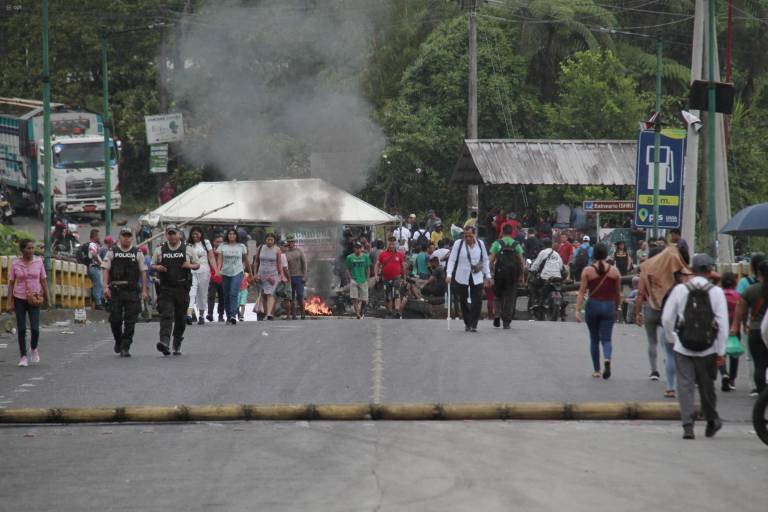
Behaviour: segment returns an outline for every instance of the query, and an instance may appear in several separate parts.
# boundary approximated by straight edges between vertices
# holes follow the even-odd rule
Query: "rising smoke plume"
[[[368,171],[384,146],[383,132],[372,119],[370,106],[362,94],[358,79],[364,68],[369,49],[373,22],[386,16],[385,2],[370,0],[263,0],[259,1],[211,1],[201,11],[187,16],[180,27],[177,46],[185,69],[178,70],[170,92],[177,106],[190,117],[183,153],[184,159],[193,164],[213,167],[228,178],[259,179],[286,177],[318,177],[354,193],[365,184]]]

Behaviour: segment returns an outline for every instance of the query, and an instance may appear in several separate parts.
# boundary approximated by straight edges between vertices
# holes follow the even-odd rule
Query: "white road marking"
[[[384,388],[383,383],[383,367],[384,363],[383,358],[383,345],[381,321],[379,319],[376,323],[376,328],[375,345],[373,357],[373,365],[372,369],[373,373],[372,392],[372,396],[371,397],[372,403],[378,405],[382,403],[382,397]]]
[[[37,385],[30,383],[23,383],[25,384],[21,384],[20,387],[34,387]]]
[[[30,379],[28,380],[40,381],[44,380],[44,377],[33,377]]]
[[[9,347],[7,343],[2,343],[4,344],[0,344],[0,349]]]

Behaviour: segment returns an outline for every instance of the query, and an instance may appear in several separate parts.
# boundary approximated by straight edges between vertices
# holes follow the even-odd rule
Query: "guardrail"
[[[53,259],[51,263],[51,284],[50,288],[52,305],[61,308],[83,308],[90,304],[92,284],[87,274],[87,269],[85,265],[63,260]],[[7,307],[9,276],[12,263],[16,258],[15,256],[0,256],[0,286],[2,290],[2,296],[0,296],[0,310],[4,311]]]

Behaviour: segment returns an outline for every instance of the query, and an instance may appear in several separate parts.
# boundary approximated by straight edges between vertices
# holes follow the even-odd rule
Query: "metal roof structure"
[[[458,184],[515,185],[635,185],[637,140],[566,140],[522,139],[465,139],[464,150],[454,169],[451,181]]]

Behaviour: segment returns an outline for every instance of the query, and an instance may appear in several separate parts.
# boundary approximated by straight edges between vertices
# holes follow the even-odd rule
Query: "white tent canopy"
[[[234,203],[201,219],[200,224],[273,224],[282,223],[315,224],[374,225],[396,222],[394,217],[356,197],[320,179],[285,179],[279,180],[210,182],[199,183],[152,212],[164,223],[189,221],[229,203]]]

